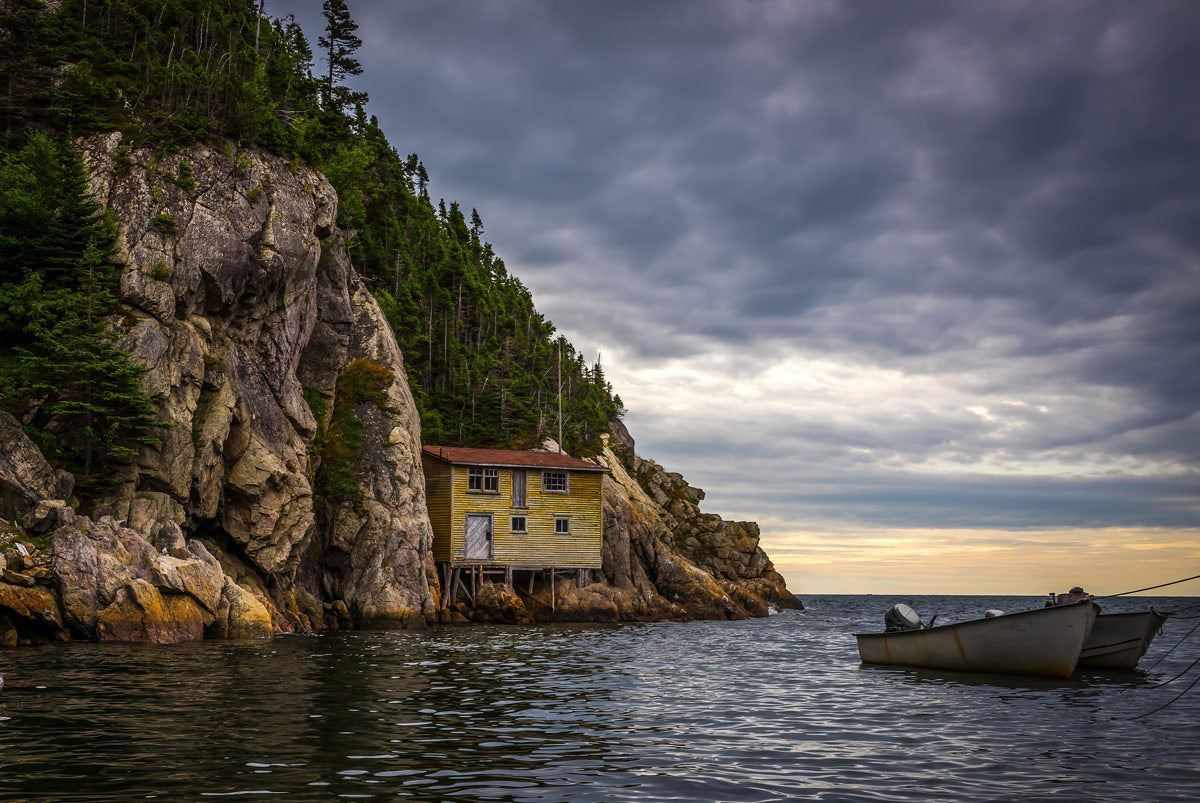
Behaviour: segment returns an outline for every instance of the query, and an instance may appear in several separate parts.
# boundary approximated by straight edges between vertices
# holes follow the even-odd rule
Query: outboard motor
[[[892,632],[922,629],[922,623],[918,614],[909,606],[905,604],[896,604],[885,613],[885,632]]]

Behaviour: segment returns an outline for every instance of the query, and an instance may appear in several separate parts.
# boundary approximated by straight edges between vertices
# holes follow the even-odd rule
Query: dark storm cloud
[[[1122,478],[1062,479],[984,475],[933,476],[899,470],[881,471],[868,464],[852,470],[841,468],[782,474],[774,461],[751,459],[741,466],[766,479],[744,487],[730,481],[727,466],[699,460],[688,478],[699,487],[711,482],[723,510],[734,504],[740,510],[757,511],[754,516],[789,518],[796,509],[812,520],[849,522],[868,528],[883,527],[949,529],[993,528],[1018,530],[1030,528],[1196,527],[1195,479]],[[689,444],[670,444],[687,455]]]
[[[1200,461],[1200,224],[1200,108],[1194,93],[1200,70],[1200,17],[1193,2],[836,2],[462,0],[350,1],[364,39],[362,87],[398,151],[420,153],[430,170],[433,194],[479,209],[498,254],[533,289],[537,303],[582,350],[616,345],[631,366],[710,359],[738,377],[800,354],[824,355],[909,376],[928,394],[923,407],[864,396],[836,422],[836,402],[792,420],[786,409],[765,421],[735,420],[724,454],[789,447],[794,459],[821,464],[903,465],[937,456],[946,463],[1058,457],[1112,467],[1129,458],[1196,472]],[[1118,522],[1149,520],[1134,498],[1161,499],[1165,490],[1131,481],[1122,492],[1103,482],[1077,486]],[[670,430],[676,412],[630,411],[666,462],[699,455]],[[313,41],[321,28],[319,4],[275,1],[269,11],[296,14]],[[964,501],[1003,518],[1004,505],[972,479]],[[1071,493],[1054,484],[1063,521],[1086,519]],[[1030,523],[1049,517],[1032,486],[1019,488]],[[886,504],[934,511],[915,485]],[[1171,507],[1162,520],[1197,522],[1193,504]],[[874,509],[867,494],[838,501]],[[952,402],[933,399],[941,384]],[[616,388],[629,402],[638,389]]]

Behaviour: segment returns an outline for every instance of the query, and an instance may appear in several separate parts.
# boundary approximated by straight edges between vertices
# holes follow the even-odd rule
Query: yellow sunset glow
[[[801,531],[769,531],[764,527],[762,544],[793,591],[802,597],[806,593],[981,594],[1038,595],[1079,585],[1096,595],[1116,594],[1200,574],[1200,530],[1152,528],[1067,529],[1030,531],[905,529]],[[1200,595],[1200,580],[1148,593],[1164,595]]]

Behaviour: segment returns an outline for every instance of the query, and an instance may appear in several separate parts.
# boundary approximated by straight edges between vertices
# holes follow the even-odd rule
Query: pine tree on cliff
[[[327,70],[323,92],[324,107],[326,112],[337,117],[340,122],[344,110],[349,107],[365,104],[369,98],[366,93],[353,91],[340,83],[348,77],[360,75],[363,71],[359,61],[352,55],[362,44],[362,40],[355,34],[359,26],[351,17],[345,0],[323,0],[322,9],[326,22],[326,34],[319,37],[318,43],[325,51]]]
[[[43,134],[34,134],[23,150],[6,154],[0,164],[0,187],[4,187],[0,215],[0,329],[0,392],[4,405],[33,414],[32,422],[49,459],[82,475],[80,490],[87,493],[90,477],[109,464],[133,459],[141,445],[157,445],[155,407],[140,389],[141,372],[117,346],[109,317],[119,307],[114,294],[116,278],[109,260],[115,247],[112,226],[88,193],[87,174],[79,153],[69,144],[59,145]]]

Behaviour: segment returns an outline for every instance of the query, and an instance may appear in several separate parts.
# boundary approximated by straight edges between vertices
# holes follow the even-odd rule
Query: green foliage
[[[175,178],[175,183],[184,190],[189,191],[193,190],[196,185],[193,169],[187,161],[181,160],[177,169],[177,174]]]
[[[109,318],[117,309],[114,272],[108,260],[114,250],[112,223],[88,197],[87,175],[78,151],[36,132],[21,150],[0,152],[0,357],[0,388],[5,406],[32,416],[32,430],[50,459],[80,475],[79,488],[84,495],[101,487],[104,467],[133,459],[139,447],[158,445],[156,408],[138,387],[141,373],[117,347]]]
[[[168,281],[171,275],[171,270],[164,260],[158,260],[147,273],[152,278],[161,281]]]
[[[328,425],[319,444],[321,464],[316,477],[315,494],[323,500],[331,502],[362,501],[362,496],[355,475],[360,450],[363,421],[355,414],[355,407],[364,404],[372,404],[381,409],[386,409],[386,391],[394,379],[392,371],[384,365],[368,359],[358,359],[348,365],[339,376],[336,384],[333,408]],[[324,416],[324,398],[318,393],[306,389],[305,398],[315,414],[320,410],[319,422]]]
[[[320,439],[320,434],[323,430],[325,415],[327,411],[327,402],[324,395],[319,389],[312,387],[304,387],[302,390],[302,395],[317,423],[318,431],[318,439]]]
[[[372,118],[325,163],[326,173],[339,194],[339,225],[359,232],[349,245],[356,269],[370,282],[403,350],[410,384],[421,415],[423,442],[520,448],[537,444],[547,436],[557,437],[558,366],[561,354],[564,448],[572,452],[596,452],[608,422],[624,412],[605,377],[599,360],[589,365],[535,308],[530,293],[482,238],[484,224],[477,210],[471,210],[470,225],[457,203],[433,205],[426,191],[428,176],[416,154],[401,160]]]
[[[168,150],[213,135],[237,141],[258,143],[277,151],[296,149],[297,139],[290,128],[297,118],[320,116],[319,84],[311,77],[312,53],[295,22],[258,18],[258,4],[252,0],[64,0],[58,10],[48,13],[33,0],[10,0],[0,5],[0,55],[11,78],[0,104],[8,137],[28,127],[77,132],[120,129],[133,138],[154,143]],[[305,150],[301,154],[310,158],[318,154]],[[181,187],[188,178],[180,172]]]
[[[322,89],[322,103],[326,112],[341,116],[347,107],[363,106],[367,101],[367,94],[352,91],[341,83],[348,76],[362,74],[361,64],[352,55],[363,43],[355,32],[358,26],[351,17],[344,0],[323,0],[322,9],[326,22],[325,34],[319,37],[318,44],[324,51],[327,70]]]
[[[534,307],[529,292],[483,239],[483,220],[474,208],[466,216],[456,203],[431,202],[427,169],[415,154],[402,158],[363,108],[367,98],[343,85],[362,70],[354,55],[361,43],[345,0],[324,0],[319,69],[306,37],[293,19],[261,18],[255,0],[65,0],[49,14],[34,0],[0,2],[0,54],[9,70],[6,94],[0,100],[8,146],[17,148],[31,128],[82,133],[118,129],[126,134],[121,149],[150,142],[164,154],[202,139],[225,138],[236,176],[246,175],[252,164],[239,150],[252,143],[287,156],[295,174],[302,160],[321,166],[339,194],[339,224],[358,233],[349,244],[355,267],[373,288],[404,350],[408,377],[420,414],[426,443],[523,447],[557,434],[558,371],[561,358],[564,448],[575,453],[595,450],[608,421],[623,412],[598,362],[588,363]],[[52,298],[62,285],[42,271],[25,274],[4,288],[9,308],[0,311],[0,332],[10,318],[46,320],[56,314]],[[17,171],[14,185],[0,187],[7,214],[37,223],[40,191]],[[192,166],[182,159],[168,178],[189,192],[196,187]],[[166,212],[153,216],[154,227],[174,235],[177,222]],[[246,193],[252,203],[264,192],[260,184]],[[154,203],[162,203],[152,181]]]
[[[303,387],[302,395],[316,422],[315,440],[309,452],[310,462],[310,468],[314,467],[320,462],[322,446],[325,439],[326,427],[326,415],[328,408],[327,401],[323,393],[319,389],[312,387]]]
[[[151,219],[151,223],[162,232],[170,234],[175,234],[177,230],[177,223],[174,217],[168,213],[161,213],[154,215]]]

